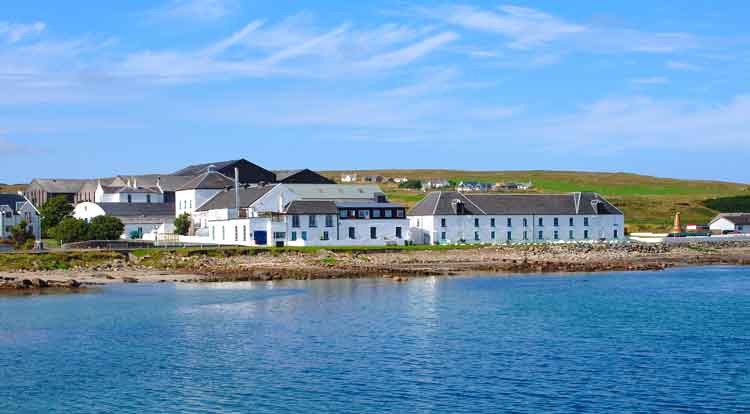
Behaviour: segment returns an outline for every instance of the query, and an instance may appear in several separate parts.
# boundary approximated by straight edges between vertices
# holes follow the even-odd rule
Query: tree
[[[72,217],[65,217],[55,226],[49,229],[49,234],[51,237],[64,243],[68,243],[87,240],[89,235],[89,225],[84,220],[80,220]]]
[[[93,218],[88,225],[88,240],[118,240],[124,231],[124,225],[120,219],[110,216],[101,215]]]
[[[419,180],[411,180],[409,181],[403,182],[399,184],[399,188],[410,189],[421,189],[422,187],[422,182]]]
[[[186,236],[189,232],[191,224],[191,216],[187,213],[183,213],[174,220],[175,232],[176,234]]]
[[[42,217],[42,228],[44,235],[49,234],[49,230],[58,225],[65,217],[70,217],[74,209],[74,208],[63,196],[60,196],[49,199],[40,209],[40,213]]]
[[[32,231],[30,230],[26,221],[21,221],[20,223],[12,227],[10,231],[12,239],[16,248],[21,248],[26,246],[29,239],[33,241],[35,237]]]

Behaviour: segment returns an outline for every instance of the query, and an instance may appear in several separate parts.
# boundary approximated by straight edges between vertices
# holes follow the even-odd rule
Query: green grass
[[[584,191],[595,191],[606,197],[625,214],[626,223],[630,231],[663,231],[671,229],[675,212],[680,211],[683,223],[705,224],[720,211],[750,211],[750,186],[746,184],[703,180],[685,180],[655,177],[626,173],[606,173],[559,171],[469,171],[447,170],[370,170],[356,172],[360,175],[382,175],[388,177],[405,176],[413,180],[439,178],[460,181],[509,182],[532,182],[535,188],[529,192],[542,193],[554,193]],[[421,192],[402,189],[390,184],[382,184],[383,189],[392,201],[412,207],[425,195]],[[341,172],[332,171],[325,174],[332,178],[339,178]]]
[[[77,266],[88,266],[107,263],[113,260],[124,258],[121,254],[110,252],[56,252],[52,253],[42,253],[38,254],[28,253],[8,253],[0,254],[0,270],[61,270],[70,269]]]

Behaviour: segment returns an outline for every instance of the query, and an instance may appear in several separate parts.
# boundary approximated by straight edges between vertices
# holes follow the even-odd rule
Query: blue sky
[[[375,2],[199,0],[130,1],[126,2],[28,0],[4,3],[0,11],[0,182],[23,182],[35,177],[88,177],[173,171],[186,164],[243,157],[271,169],[440,168],[497,170],[540,169],[635,172],[651,175],[750,182],[750,170],[743,161],[750,159],[750,28],[749,1],[659,1]]]

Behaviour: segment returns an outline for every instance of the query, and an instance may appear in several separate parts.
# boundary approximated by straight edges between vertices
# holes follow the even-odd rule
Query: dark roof
[[[379,203],[374,201],[368,202],[359,202],[343,201],[341,202],[336,202],[336,206],[343,209],[352,208],[404,208],[404,206],[399,204],[391,203]]]
[[[290,203],[286,210],[286,214],[337,214],[338,210],[335,201],[303,200],[297,200]]]
[[[17,194],[13,193],[0,193],[0,206],[8,206],[15,214],[17,211],[18,203],[22,203],[21,205],[26,202],[25,198]]]
[[[158,217],[175,216],[175,203],[95,203],[102,208],[107,215],[118,217]]]
[[[220,192],[198,208],[197,211],[207,211],[216,209],[235,208],[235,191],[232,189]],[[273,188],[273,185],[267,185],[265,186],[241,187],[239,191],[240,197],[240,207],[244,208],[248,207]]]
[[[208,168],[212,166],[215,170],[219,170],[231,166],[240,160],[228,160],[226,161],[222,161],[207,163],[200,164],[190,165],[173,173],[173,175],[182,176],[193,176],[201,174],[207,171]]]
[[[174,175],[197,175],[205,173],[211,166],[213,170],[220,172],[229,177],[234,177],[234,168],[238,168],[239,172],[239,179],[242,184],[266,182],[264,183],[269,183],[276,182],[276,175],[272,172],[265,169],[244,159],[232,160],[215,162],[202,164],[192,165],[175,172]]]
[[[208,171],[195,177],[177,189],[178,190],[207,189],[222,189],[234,186],[234,181],[218,171]]]
[[[57,194],[64,194],[77,193],[88,180],[80,179],[34,179],[29,187],[38,186],[48,193]]]
[[[158,182],[164,192],[174,192],[180,187],[184,185],[195,177],[195,175],[182,175],[160,174],[148,174],[144,175],[120,175],[115,178],[125,186],[129,178],[132,184],[133,179],[139,187],[156,187]]]
[[[722,213],[717,216],[713,221],[719,218],[723,218],[728,220],[736,225],[750,225],[750,213]]]
[[[456,215],[456,210],[454,206],[456,201],[462,201],[466,215],[513,215],[530,214],[551,215],[555,214],[566,215],[622,214],[618,209],[596,193],[587,192],[581,193],[558,194],[464,194],[457,192],[434,192],[429,194],[410,211],[409,215],[416,216],[439,215]]]
[[[282,183],[316,184],[335,184],[335,182],[309,169],[301,169],[303,170],[281,171],[275,171],[276,177],[276,181]]]

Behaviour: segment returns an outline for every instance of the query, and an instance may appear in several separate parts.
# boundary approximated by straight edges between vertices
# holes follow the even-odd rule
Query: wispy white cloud
[[[397,50],[392,51],[371,57],[356,66],[369,69],[386,69],[404,65],[412,62],[428,54],[438,48],[458,38],[457,34],[450,32],[443,32]]]
[[[671,83],[669,79],[665,77],[656,77],[647,77],[631,79],[631,83],[638,85],[659,85]]]
[[[670,69],[680,71],[698,71],[702,70],[702,67],[688,62],[680,61],[669,61],[664,65]]]
[[[36,22],[28,24],[4,22],[0,21],[0,40],[4,40],[9,43],[15,43],[20,41],[26,37],[37,35],[43,32],[46,28],[46,24],[42,22]]]
[[[170,18],[187,19],[203,21],[213,21],[221,19],[236,12],[239,8],[239,2],[236,0],[171,0],[166,4],[150,11],[151,16],[159,18]]]

